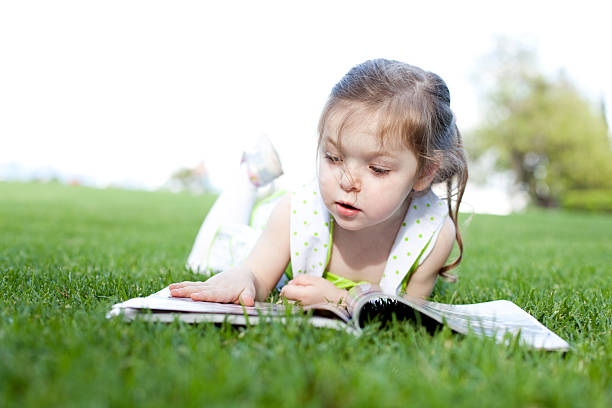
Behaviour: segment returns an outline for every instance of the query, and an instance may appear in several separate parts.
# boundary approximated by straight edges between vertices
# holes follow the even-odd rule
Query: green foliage
[[[192,168],[182,168],[174,172],[162,188],[164,190],[168,190],[174,192],[184,192],[186,191],[194,193],[203,193],[212,191],[209,180],[208,173],[204,164],[205,163],[199,163],[198,165]]]
[[[562,200],[562,207],[569,209],[574,209],[590,211],[612,212],[612,190],[575,190],[566,192]]]
[[[612,188],[612,153],[605,116],[600,108],[594,106],[582,96],[563,74],[550,79],[537,71],[534,53],[521,45],[502,41],[482,69],[491,74],[484,86],[484,98],[487,102],[485,120],[474,133],[477,154],[492,147],[499,155],[499,167],[512,169],[518,180],[527,190],[537,205],[554,206],[568,190]]]
[[[609,279],[612,215],[539,211],[505,217],[477,215],[462,229],[466,249],[457,284],[438,283],[435,300],[462,304],[503,298],[513,301],[571,343],[575,350],[565,354],[526,350],[513,343],[505,346],[471,336],[454,335],[446,329],[432,336],[420,327],[397,323],[384,332],[370,326],[360,338],[331,330],[313,328],[296,318],[286,325],[266,324],[246,329],[209,325],[125,323],[118,319],[108,320],[104,316],[114,302],[151,293],[172,282],[199,278],[183,268],[189,249],[213,197],[113,190],[98,190],[57,185],[0,183],[0,407],[56,406],[69,407],[196,406],[435,406],[471,407],[475,405],[513,407],[544,406],[607,407],[612,404],[612,284]]]

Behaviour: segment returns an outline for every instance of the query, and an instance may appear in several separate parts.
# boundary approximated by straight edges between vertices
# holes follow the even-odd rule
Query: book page
[[[454,331],[465,334],[472,332],[479,336],[493,337],[499,342],[504,342],[508,333],[514,336],[520,335],[519,342],[523,344],[537,349],[558,350],[566,350],[570,348],[569,344],[543,325],[536,319],[511,301],[501,300],[465,305],[452,305],[433,302],[418,298],[406,296],[402,297],[380,293],[375,285],[370,285],[358,291],[349,300],[349,308],[353,313],[353,319],[361,323],[363,312],[366,320],[371,314],[389,314],[389,310],[395,308],[398,314],[404,317],[413,315],[400,306],[406,305],[431,319],[427,321],[420,319],[425,326],[431,326],[432,319],[440,323],[445,323]]]
[[[236,304],[228,304],[211,302],[197,301],[187,298],[172,297],[168,287],[146,297],[133,298],[121,303],[115,304],[108,316],[118,315],[122,309],[135,309],[184,313],[218,314],[223,315],[240,315],[257,316],[261,314],[271,316],[284,316],[288,313],[297,314],[305,311],[312,310],[314,315],[323,318],[340,319],[345,322],[350,321],[349,316],[345,309],[338,305],[332,304],[320,304],[301,307],[297,305],[290,310],[282,304],[274,304],[266,302],[255,302],[255,306],[244,306]]]
[[[484,303],[461,305],[450,305],[426,301],[416,302],[415,308],[420,311],[429,315],[439,321],[445,320],[451,329],[464,333],[471,331],[478,335],[491,337],[495,337],[498,341],[502,342],[508,332],[514,336],[520,335],[520,342],[531,347],[555,350],[569,350],[569,344],[543,325],[539,321],[511,301],[503,300],[498,300]]]
[[[286,310],[283,306],[264,302],[256,302],[254,306],[244,306],[236,304],[228,304],[209,302],[194,301],[189,298],[180,298],[171,296],[169,288],[167,287],[149,296],[143,297],[133,298],[121,303],[114,305],[112,309],[121,309],[125,308],[138,309],[145,309],[157,311],[182,312],[240,315],[258,316],[260,312],[276,315],[285,314]]]

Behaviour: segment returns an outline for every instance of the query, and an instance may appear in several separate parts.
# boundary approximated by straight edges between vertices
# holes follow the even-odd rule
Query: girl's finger
[[[174,289],[170,289],[171,295],[174,297],[189,297],[194,293],[202,290],[206,285],[205,283],[200,283],[196,285],[186,286],[180,288]]]
[[[238,303],[240,303],[246,306],[254,306],[256,293],[255,288],[250,286],[247,286],[242,292],[240,295],[238,299]]]
[[[209,288],[201,288],[201,290],[191,294],[191,299],[195,301],[202,301],[222,303],[230,303],[235,300],[229,291],[225,289]]]
[[[292,284],[297,285],[312,285],[319,277],[304,274],[300,274],[296,276],[295,276],[293,280],[292,279]]]
[[[203,282],[182,281],[184,282],[174,283],[169,286],[169,290],[181,288],[195,284],[201,283]]]
[[[280,294],[290,300],[304,300],[306,296],[308,290],[305,286],[293,285],[285,286],[282,290]]]

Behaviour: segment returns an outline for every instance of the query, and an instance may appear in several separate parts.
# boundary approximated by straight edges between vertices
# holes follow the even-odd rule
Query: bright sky
[[[601,1],[562,2],[558,1],[346,1],[127,1],[22,1],[0,2],[0,164],[16,163],[27,168],[51,167],[63,173],[83,177],[98,184],[129,182],[151,188],[159,187],[175,169],[205,161],[215,185],[221,186],[234,170],[245,142],[267,133],[280,152],[286,173],[299,180],[313,173],[316,121],[330,89],[350,67],[367,59],[381,57],[402,60],[438,73],[447,81],[460,128],[469,128],[478,122],[478,103],[472,77],[479,57],[492,49],[495,34],[522,38],[537,47],[543,68],[551,73],[561,68],[591,97],[612,99],[610,40],[612,36],[609,8]]]

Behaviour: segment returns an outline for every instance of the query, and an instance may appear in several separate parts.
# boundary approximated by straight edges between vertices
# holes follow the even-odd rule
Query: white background
[[[380,57],[402,60],[440,74],[448,84],[460,128],[467,130],[479,121],[478,101],[473,76],[479,58],[492,49],[496,34],[519,38],[537,48],[543,70],[553,73],[561,68],[594,101],[612,98],[611,25],[607,2],[515,1],[496,2],[392,1],[214,1],[104,1],[3,1],[0,5],[0,166],[6,179],[11,169],[52,169],[98,187],[113,183],[143,188],[158,188],[174,170],[204,161],[215,186],[222,186],[233,173],[243,145],[262,134],[268,134],[280,152],[287,175],[304,180],[313,173],[317,118],[330,90],[347,70],[366,59]]]

